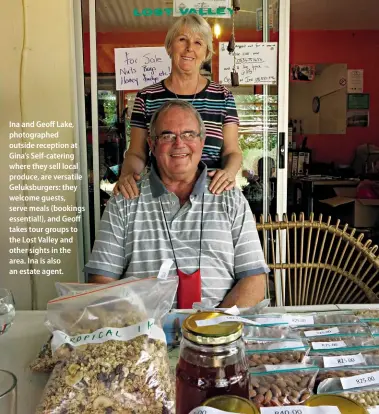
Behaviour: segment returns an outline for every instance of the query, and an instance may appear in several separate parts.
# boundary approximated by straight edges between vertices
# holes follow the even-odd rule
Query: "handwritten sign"
[[[272,43],[262,42],[257,43],[251,42],[237,42],[235,46],[236,62],[235,68],[239,75],[239,81],[240,85],[253,85],[276,84],[277,80],[277,43],[271,42]],[[219,80],[221,84],[231,85],[231,77],[230,72],[232,72],[234,65],[234,56],[229,54],[226,42],[220,42],[219,47]]]
[[[116,85],[116,90],[137,90],[156,83],[168,77],[171,71],[171,61],[164,47],[142,47],[138,48],[121,48],[115,49],[115,63]]]

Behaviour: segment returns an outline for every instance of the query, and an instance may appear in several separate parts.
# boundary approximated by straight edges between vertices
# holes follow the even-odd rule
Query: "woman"
[[[224,86],[209,81],[199,73],[203,62],[210,60],[213,52],[212,41],[212,32],[208,23],[200,16],[194,14],[180,17],[169,30],[166,36],[165,46],[172,63],[171,73],[168,78],[154,85],[145,88],[137,93],[131,119],[131,136],[129,149],[126,153],[119,180],[114,190],[115,195],[121,191],[126,198],[133,198],[140,194],[135,181],[140,179],[140,174],[146,165],[148,157],[147,140],[149,124],[153,113],[166,101],[172,99],[183,99],[193,104],[200,114],[205,124],[207,134],[202,159],[210,170],[209,176],[213,177],[209,188],[212,193],[219,194],[225,190],[229,190],[235,186],[235,178],[242,161],[242,155],[238,143],[238,128],[239,122],[233,95]]]

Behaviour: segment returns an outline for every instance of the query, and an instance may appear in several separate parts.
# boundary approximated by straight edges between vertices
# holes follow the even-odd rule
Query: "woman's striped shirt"
[[[223,144],[223,126],[229,124],[239,124],[239,121],[234,98],[231,92],[223,86],[212,81],[208,81],[207,85],[202,91],[195,95],[176,95],[165,87],[164,82],[161,82],[145,88],[137,93],[131,118],[131,126],[145,129],[149,129],[150,121],[153,114],[161,105],[169,100],[180,99],[184,100],[192,104],[199,112],[204,122],[206,130],[206,137],[205,144],[202,155],[202,159],[209,169],[221,168],[221,155]]]

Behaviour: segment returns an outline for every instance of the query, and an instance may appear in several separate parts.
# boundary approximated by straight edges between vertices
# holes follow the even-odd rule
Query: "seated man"
[[[131,200],[119,195],[109,201],[105,210],[91,256],[85,270],[92,275],[90,281],[94,283],[105,283],[132,276],[140,278],[156,277],[164,260],[171,259],[175,262],[168,275],[179,275],[178,301],[177,308],[192,308],[192,303],[207,299],[214,305],[222,307],[250,307],[262,300],[264,296],[266,274],[269,270],[265,262],[254,220],[248,205],[240,190],[236,188],[218,195],[210,192],[208,188],[210,181],[207,175],[207,167],[200,161],[205,137],[204,124],[195,108],[185,101],[175,100],[163,104],[152,117],[148,142],[155,159],[151,171],[139,182],[140,196]]]

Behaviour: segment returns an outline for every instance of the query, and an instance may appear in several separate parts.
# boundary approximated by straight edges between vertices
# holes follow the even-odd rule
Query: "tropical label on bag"
[[[343,366],[350,366],[354,365],[365,364],[366,362],[364,356],[361,354],[357,354],[355,355],[335,356],[327,357],[323,357],[323,363],[325,368],[329,368]]]
[[[52,351],[55,352],[55,350],[65,343],[75,347],[86,344],[97,344],[106,342],[111,340],[124,341],[128,341],[142,335],[147,335],[153,339],[160,340],[166,343],[166,338],[163,329],[155,325],[155,320],[151,318],[138,324],[137,324],[122,328],[105,327],[88,334],[82,334],[74,336],[70,336],[59,330],[54,331],[51,343]]]
[[[343,341],[334,341],[330,342],[312,342],[312,347],[314,350],[333,349],[347,347],[346,343]]]

